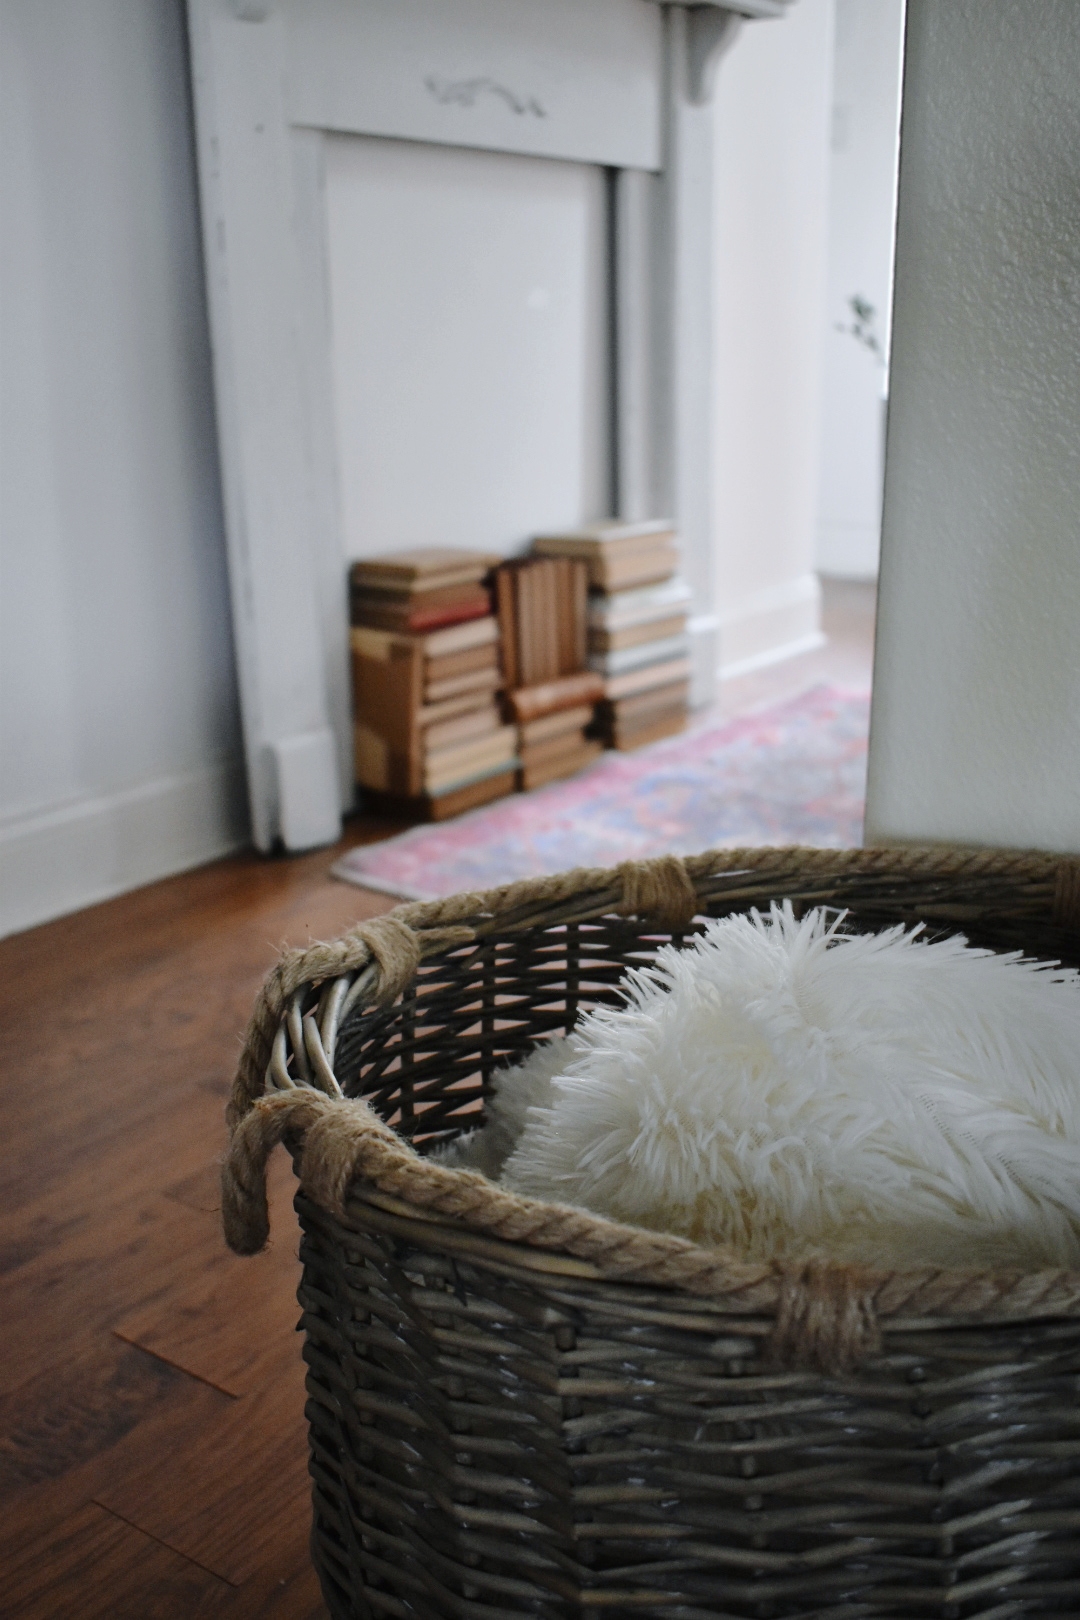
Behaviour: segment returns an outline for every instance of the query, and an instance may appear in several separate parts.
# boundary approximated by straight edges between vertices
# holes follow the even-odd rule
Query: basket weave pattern
[[[264,1157],[284,1137],[298,1166],[316,1561],[334,1620],[381,1615],[577,1617],[593,1611],[663,1617],[981,1617],[1080,1614],[1080,1276],[750,1266],[735,1255],[522,1198],[424,1159],[424,1148],[475,1123],[494,1071],[599,1002],[613,1003],[623,971],[693,932],[692,918],[766,906],[771,898],[848,907],[857,928],[920,920],[983,945],[1078,961],[1076,863],[982,852],[753,850],[564,877],[399,911],[280,964],[256,1010],[230,1109],[233,1139],[224,1174],[226,1232],[240,1250],[265,1241]]]

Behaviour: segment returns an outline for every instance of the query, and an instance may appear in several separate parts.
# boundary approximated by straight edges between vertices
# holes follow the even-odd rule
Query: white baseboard
[[[720,680],[728,680],[755,672],[794,657],[815,651],[825,645],[827,639],[822,631],[817,631],[730,664],[721,665],[717,675]]]
[[[162,778],[104,796],[83,799],[0,823],[0,938],[222,856],[249,841],[243,763],[233,758],[180,775]]]
[[[747,596],[720,615],[719,626],[720,661],[718,675],[722,681],[821,647],[825,640],[820,627],[821,601],[820,583],[815,573],[807,573],[779,585]]]

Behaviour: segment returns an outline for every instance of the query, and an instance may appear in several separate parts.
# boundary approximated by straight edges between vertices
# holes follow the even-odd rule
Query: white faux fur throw
[[[573,1204],[612,1218],[737,1248],[751,1258],[829,1257],[877,1266],[1044,1267],[1080,1265],[1080,974],[970,947],[962,937],[929,943],[900,926],[876,935],[844,934],[841,917],[817,909],[798,922],[787,904],[768,915],[715,920],[687,949],[662,948],[653,967],[628,972],[622,985],[626,1006],[583,1016],[571,1035],[539,1046],[519,1068],[501,1072],[486,1126],[440,1150],[441,1162],[480,1170],[518,1193]]]

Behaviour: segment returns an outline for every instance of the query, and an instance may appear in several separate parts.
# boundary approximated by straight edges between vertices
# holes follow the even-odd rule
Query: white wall
[[[1080,850],[1080,441],[1080,7],[1072,0],[909,0],[900,176],[889,428],[866,838],[945,840]]]
[[[0,291],[0,932],[9,932],[214,856],[246,836],[238,733],[180,0],[0,0],[2,217]]]
[[[328,140],[326,185],[338,448],[346,554],[355,557],[417,545],[479,546],[498,552],[521,546],[537,529],[566,527],[610,512],[606,199],[602,169],[552,160],[344,135]]]
[[[835,0],[836,15],[829,197],[829,258],[822,422],[822,457],[817,561],[821,572],[849,578],[873,578],[877,573],[881,515],[887,346],[891,307],[891,275],[904,0]],[[876,312],[871,326],[881,348],[878,356],[852,336],[851,297],[866,299]]]
[[[819,586],[814,572],[818,483],[823,313],[825,304],[829,125],[834,0],[800,0],[782,20],[749,24],[721,65],[716,94],[717,409],[716,514],[721,676],[820,644]]]

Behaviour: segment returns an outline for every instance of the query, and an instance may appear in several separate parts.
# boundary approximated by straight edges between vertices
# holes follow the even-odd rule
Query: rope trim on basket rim
[[[796,1266],[748,1262],[729,1249],[707,1249],[680,1237],[616,1223],[578,1208],[519,1197],[475,1172],[450,1169],[420,1156],[360,1099],[333,1099],[304,1086],[261,1098],[235,1130],[222,1169],[222,1212],[227,1242],[238,1253],[255,1253],[266,1244],[269,1228],[264,1168],[271,1150],[287,1133],[300,1156],[299,1179],[305,1193],[337,1219],[349,1222],[350,1191],[358,1180],[408,1205],[420,1220],[428,1212],[505,1242],[560,1253],[592,1263],[606,1280],[652,1284],[723,1299],[732,1312],[776,1316],[768,1357],[780,1365],[808,1365],[836,1373],[854,1366],[880,1343],[880,1319],[895,1316],[941,1319],[1073,1315],[1080,1309],[1080,1274],[1058,1271],[1027,1274],[943,1271],[880,1272],[819,1262]]]
[[[1080,1309],[1080,1273],[957,1272],[928,1269],[899,1273],[820,1263],[790,1266],[749,1263],[730,1250],[703,1248],[685,1239],[616,1223],[577,1208],[518,1197],[474,1172],[453,1170],[421,1157],[361,1100],[343,1098],[325,1058],[319,1072],[297,1083],[277,1064],[273,1075],[284,1088],[262,1095],[281,1021],[301,990],[358,975],[344,999],[360,994],[367,1004],[390,1005],[410,984],[422,959],[479,940],[499,922],[542,927],[543,909],[585,896],[594,904],[581,915],[631,914],[673,933],[690,925],[701,888],[717,874],[798,870],[948,876],[995,873],[1047,883],[1057,916],[1074,917],[1075,874],[1052,856],[932,848],[834,851],[768,847],[625,864],[615,870],[582,870],[510,885],[485,894],[404,906],[353,928],[338,941],[283,953],[256,1002],[227,1114],[232,1139],[222,1166],[222,1212],[227,1242],[238,1253],[254,1253],[266,1244],[269,1227],[264,1174],[268,1155],[286,1133],[300,1154],[299,1177],[306,1194],[339,1219],[346,1219],[351,1186],[359,1180],[411,1207],[420,1219],[427,1210],[490,1237],[587,1260],[607,1279],[671,1287],[723,1298],[730,1310],[775,1316],[767,1357],[780,1365],[807,1365],[836,1374],[854,1366],[880,1343],[880,1318],[941,1319],[1073,1315]],[[344,996],[339,993],[327,1016],[337,1018]]]

